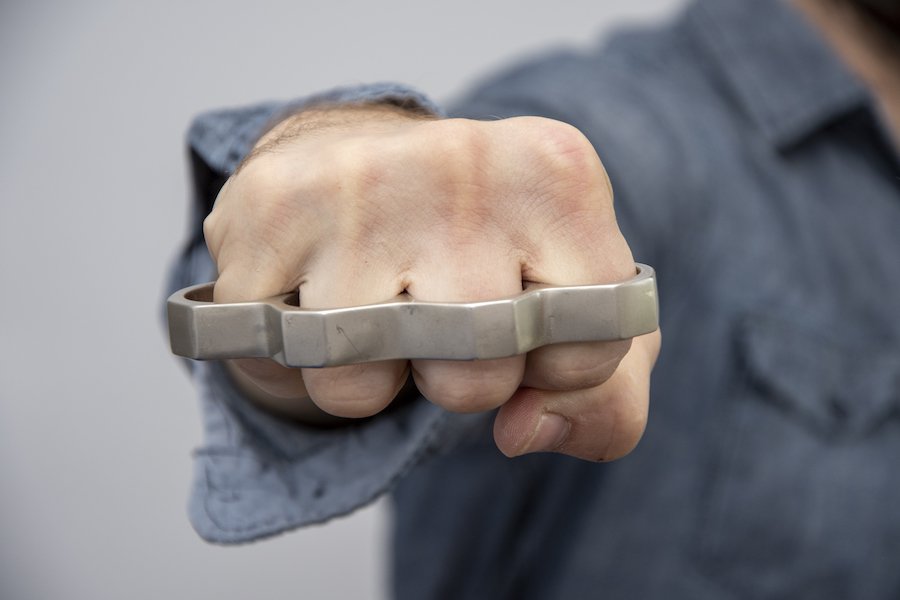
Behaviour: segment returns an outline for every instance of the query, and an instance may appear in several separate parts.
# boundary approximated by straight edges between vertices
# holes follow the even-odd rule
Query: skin
[[[869,89],[896,144],[900,147],[900,3],[893,0],[792,0],[792,4],[816,27],[838,55]]]
[[[527,282],[563,285],[616,282],[634,275],[634,261],[616,223],[610,182],[593,147],[577,129],[556,121],[532,117],[483,122],[458,119],[438,120],[393,107],[319,107],[285,119],[260,139],[252,153],[223,188],[204,226],[207,243],[220,272],[213,298],[220,303],[250,300],[299,289],[303,307],[319,308],[359,305],[387,300],[405,291],[418,300],[471,301],[503,297],[520,291]],[[496,410],[494,436],[498,448],[508,456],[548,450],[590,460],[611,460],[625,455],[637,444],[646,426],[650,375],[661,345],[659,332],[623,342],[555,345],[507,359],[469,362],[401,360],[321,369],[288,369],[268,360],[250,359],[227,362],[234,381],[250,400],[277,414],[324,425],[377,414],[397,398],[410,373],[426,399],[456,413]],[[900,70],[895,13],[873,12],[868,5],[889,6],[878,0],[791,0],[870,88],[896,140],[900,140]]]
[[[349,306],[383,301],[404,292],[424,301],[475,301],[517,294],[527,282],[567,285],[623,281],[636,272],[632,255],[616,224],[609,181],[594,148],[577,129],[557,121],[531,117],[485,122],[457,119],[433,120],[386,107],[315,109],[285,120],[260,140],[251,156],[225,185],[204,225],[207,243],[220,271],[213,298],[222,302],[249,300],[300,288],[301,306],[314,308]],[[494,434],[498,448],[508,455],[551,450],[591,460],[610,460],[631,451],[646,425],[650,372],[658,354],[660,335],[656,333],[630,341],[554,345],[512,358],[472,362],[399,360],[331,368],[291,370],[266,360],[232,360],[229,366],[239,386],[261,406],[308,421],[328,415],[353,419],[377,414],[393,401],[410,373],[425,398],[453,412],[476,412],[497,409]]]

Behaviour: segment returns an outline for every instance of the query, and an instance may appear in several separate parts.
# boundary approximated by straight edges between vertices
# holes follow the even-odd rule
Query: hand
[[[488,122],[420,118],[394,109],[372,106],[310,110],[284,121],[263,137],[235,175],[225,184],[204,226],[207,243],[220,271],[213,296],[218,303],[257,299],[300,288],[301,306],[312,308],[351,306],[384,301],[404,292],[421,301],[477,301],[518,294],[527,282],[570,285],[623,281],[635,275],[634,259],[616,224],[609,180],[591,144],[576,128],[548,119],[527,117]],[[396,360],[319,369],[287,369],[271,361],[251,359],[230,362],[239,384],[255,401],[278,411],[309,417],[311,405],[338,417],[363,417],[378,413],[393,400],[410,372],[425,398],[453,412],[498,410],[493,431],[497,445],[507,455],[550,450],[596,461],[620,457],[634,448],[646,425],[650,373],[660,347],[658,332],[630,341],[560,344],[537,349],[524,356],[481,361]]]

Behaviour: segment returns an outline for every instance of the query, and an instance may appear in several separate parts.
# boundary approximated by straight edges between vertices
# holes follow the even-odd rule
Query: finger
[[[337,422],[335,417],[320,410],[309,398],[303,382],[300,370],[287,368],[269,359],[234,359],[225,362],[236,386],[258,405],[278,415],[299,420],[305,423],[314,423],[322,425],[329,425]]]
[[[277,412],[292,416],[306,414],[310,410],[308,395],[300,370],[285,367],[269,359],[250,358],[226,361],[238,384],[256,401]],[[220,303],[248,301],[265,298],[288,291],[290,283],[285,283],[285,278],[278,268],[266,267],[266,263],[261,263],[261,268],[250,268],[248,262],[226,263],[215,284],[213,296],[215,301]]]
[[[370,260],[364,249],[333,246],[312,264],[307,279],[300,287],[300,305],[306,308],[331,308],[364,305],[388,300],[402,292],[404,286],[401,277],[392,271],[370,266],[374,263],[387,264],[393,261]],[[404,385],[408,375],[408,360],[389,360],[334,367],[302,369],[302,376],[311,399],[325,412],[342,417],[366,417],[380,412],[394,399]]]
[[[631,253],[617,225],[613,208],[612,188],[604,168],[590,142],[576,129],[544,121],[527,121],[542,130],[535,138],[542,143],[532,150],[533,173],[545,177],[548,172],[553,173],[552,184],[539,186],[543,193],[536,209],[539,219],[533,220],[541,229],[529,231],[529,237],[537,242],[537,250],[529,255],[523,274],[527,281],[556,285],[584,285],[622,281],[634,276],[635,268]],[[546,390],[571,390],[595,387],[611,376],[619,362],[628,350],[630,341],[609,343],[569,343],[542,347],[529,353],[523,385]],[[567,315],[556,315],[561,320]]]
[[[282,157],[252,162],[227,180],[216,199],[213,210],[204,221],[204,233],[209,250],[216,263],[221,279],[227,272],[231,276],[227,289],[227,297],[215,301],[233,301],[254,300],[272,295],[296,290],[310,257],[324,236],[332,235],[331,220],[324,218],[316,200],[326,193],[323,183],[305,173],[317,173],[316,165],[305,165],[299,173],[295,162]],[[305,227],[300,231],[295,224],[317,222],[317,227]],[[216,293],[226,293],[224,287]]]
[[[525,374],[521,385],[542,390],[567,391],[596,387],[611,377],[630,348],[631,339],[612,342],[578,343],[564,343],[541,347],[528,353]]]
[[[630,250],[619,232],[614,220],[610,222],[603,215],[606,211],[601,207],[595,217],[594,232],[580,231],[585,222],[566,227],[566,233],[546,242],[529,274],[530,278],[556,285],[584,285],[624,281],[634,276],[635,268]],[[608,379],[629,350],[631,343],[629,339],[607,342],[562,343],[542,347],[529,352],[522,385],[543,390],[567,391],[596,387]],[[606,199],[601,198],[596,201],[602,204]]]
[[[409,286],[408,291],[416,300],[458,302],[495,299],[521,292],[521,262],[510,255],[508,248],[490,248],[463,235],[456,235],[451,238],[459,241],[440,255],[445,257],[441,262],[435,261],[425,267],[421,276]],[[412,369],[415,382],[421,393],[432,402],[453,412],[474,412],[488,410],[498,407],[511,397],[521,382],[525,364],[524,355],[501,359],[470,361],[413,360]],[[485,256],[493,257],[490,261],[484,260]]]
[[[529,388],[521,388],[513,398],[500,409],[494,422],[494,435],[497,446],[506,456],[516,456],[533,452],[552,451],[588,460],[605,461],[622,457],[632,450],[642,435],[646,424],[649,401],[650,374],[659,350],[660,336],[658,331],[634,339],[631,349],[621,362],[617,370],[605,383],[593,388],[571,391],[546,391]]]

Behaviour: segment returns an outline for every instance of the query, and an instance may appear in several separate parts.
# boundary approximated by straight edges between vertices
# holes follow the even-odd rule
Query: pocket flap
[[[763,391],[766,400],[795,416],[817,432],[826,436],[863,435],[874,430],[900,409],[900,351],[896,348],[853,347],[839,339],[797,325],[787,320],[754,314],[742,323],[740,338],[742,359],[752,383]]]

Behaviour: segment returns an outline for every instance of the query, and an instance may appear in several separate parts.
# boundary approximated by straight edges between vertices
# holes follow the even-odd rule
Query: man
[[[201,535],[217,542],[244,542],[346,513],[391,490],[396,508],[394,587],[400,598],[885,598],[900,594],[900,480],[893,473],[900,446],[900,324],[893,314],[900,296],[900,172],[896,143],[900,136],[900,10],[895,2],[832,0],[704,0],[665,30],[619,35],[599,54],[557,54],[518,67],[485,84],[450,114],[481,120],[435,120],[435,107],[416,93],[393,85],[341,90],[288,107],[268,105],[201,116],[190,132],[198,205],[195,233],[173,282],[177,286],[217,276],[216,301],[252,299],[299,288],[304,307],[346,306],[385,300],[405,290],[416,299],[458,301],[507,296],[527,281],[568,284],[616,281],[633,274],[633,256],[658,268],[666,344],[653,375],[654,407],[647,423],[650,372],[660,347],[658,334],[623,343],[565,345],[540,349],[524,357],[482,362],[398,361],[296,372],[262,360],[196,365],[208,429],[205,450],[199,454],[190,516]],[[644,439],[625,462],[596,464],[628,454],[648,424]]]

